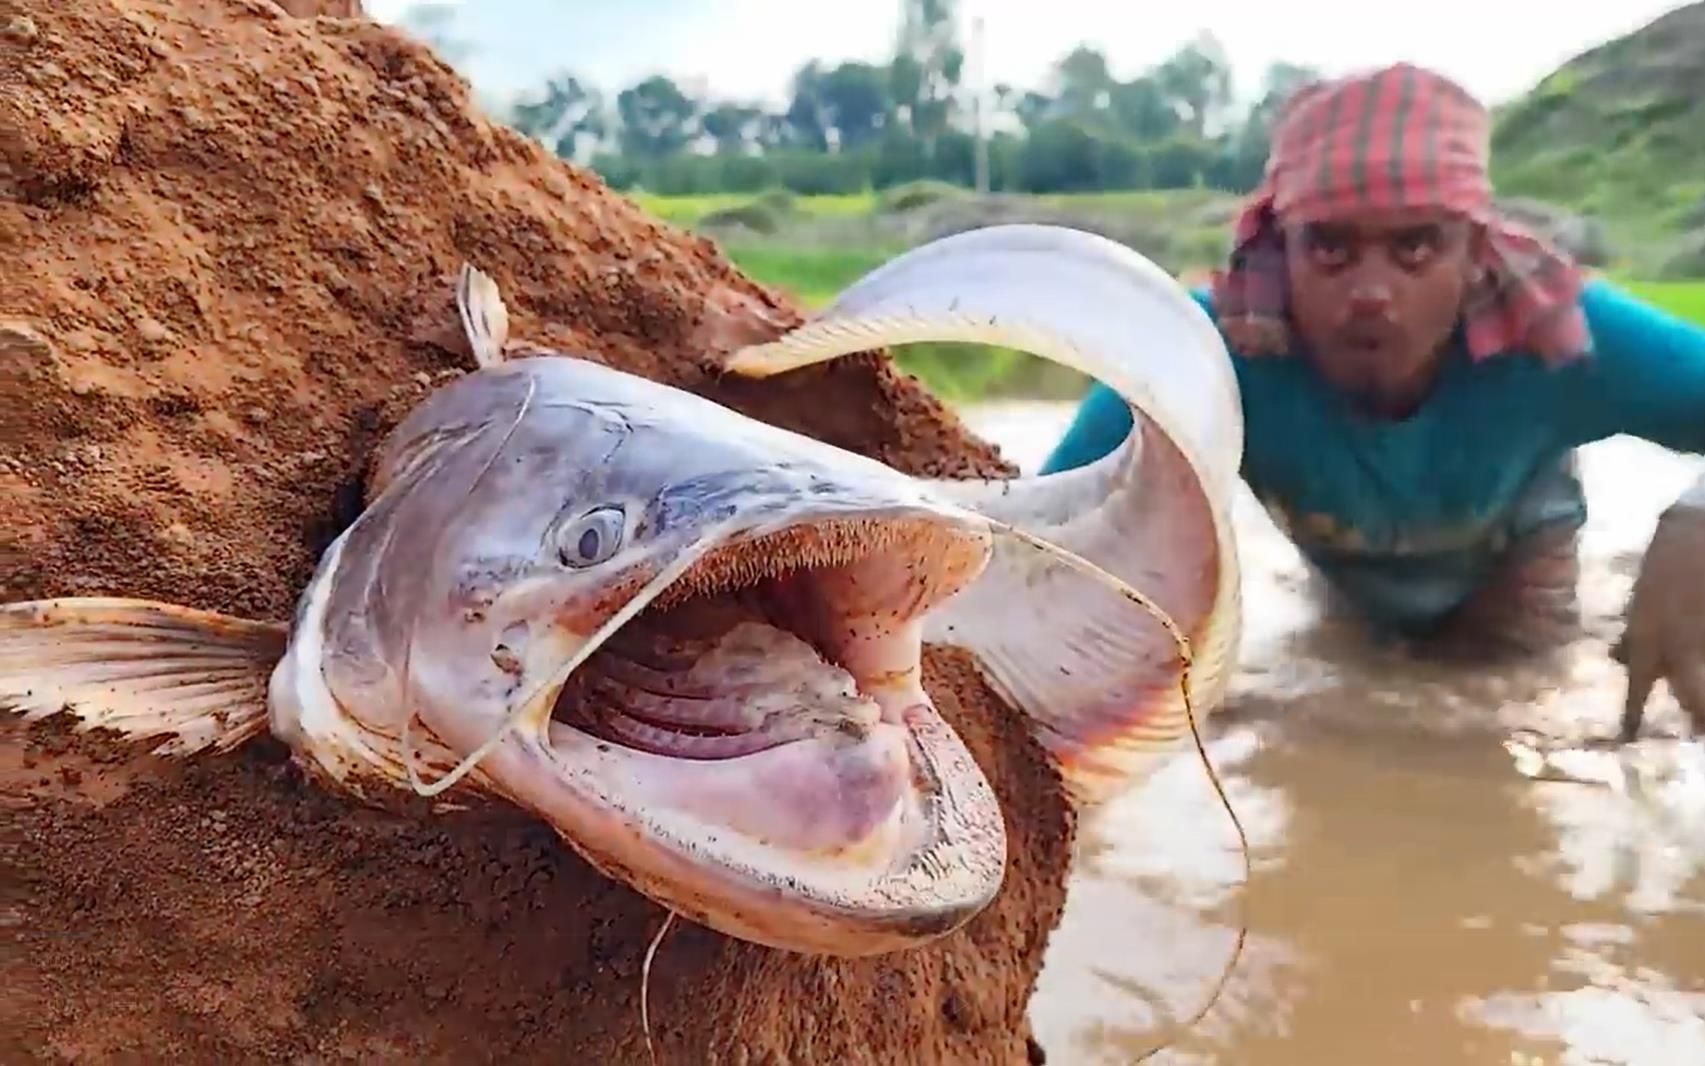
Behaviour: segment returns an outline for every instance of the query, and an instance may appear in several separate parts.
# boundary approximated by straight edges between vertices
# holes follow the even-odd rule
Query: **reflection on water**
[[[1687,741],[1681,712],[1660,685],[1646,717],[1647,740],[1623,750],[1602,742],[1616,733],[1624,675],[1607,654],[1637,562],[1659,514],[1696,472],[1698,461],[1620,438],[1586,448],[1581,461],[1593,512],[1583,540],[1585,634],[1572,646],[1548,657],[1497,669],[1426,663],[1364,641],[1351,625],[1316,614],[1296,554],[1244,491],[1236,510],[1245,575],[1246,633],[1239,681],[1208,729],[1209,751],[1250,838],[1255,872],[1247,893],[1235,834],[1194,754],[1187,752],[1084,828],[1070,894],[1030,1011],[1050,1063],[1127,1063],[1170,1041],[1150,1062],[1177,1064],[1604,1064],[1700,1066],[1705,1063],[1705,745]],[[1034,470],[1071,415],[1069,406],[1021,404],[969,410],[967,421],[1027,470]],[[1244,956],[1221,999],[1195,1028],[1179,1033],[1211,990],[1245,916],[1251,929]]]

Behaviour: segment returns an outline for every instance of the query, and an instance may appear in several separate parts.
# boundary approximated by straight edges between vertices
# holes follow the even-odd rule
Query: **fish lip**
[[[583,773],[590,747],[622,760],[631,779],[682,771],[685,760],[626,747],[547,716],[542,734],[524,742],[552,767],[559,805],[545,817],[593,865],[709,928],[783,950],[856,957],[909,948],[951,933],[988,906],[1003,885],[1006,862],[1004,821],[991,787],[962,741],[932,705],[876,726],[899,732],[909,761],[910,785],[900,796],[914,837],[885,864],[857,864],[752,840],[734,828],[719,842],[716,822],[695,820],[690,812],[650,811],[627,804]],[[814,499],[754,516],[756,520],[725,523],[697,546],[706,562],[765,536],[838,520],[889,522],[921,519],[981,537],[992,552],[993,535],[980,515],[923,496],[914,501],[879,504]],[[723,761],[722,765],[749,765],[821,738],[805,738]],[[689,578],[686,574],[653,593],[654,602]],[[989,556],[954,588],[954,592],[977,579]],[[542,696],[554,708],[563,686]],[[573,791],[572,814],[560,800]]]
[[[901,861],[859,882],[838,880],[835,863],[801,861],[800,854],[779,849],[781,862],[766,862],[771,853],[763,848],[718,849],[701,833],[656,819],[613,814],[599,796],[576,797],[589,809],[581,819],[547,816],[546,821],[592,866],[688,919],[720,933],[779,950],[849,958],[867,957],[915,948],[956,932],[988,907],[1003,888],[1007,863],[1005,824],[991,788],[980,773],[973,779],[922,790],[930,823],[921,845],[905,852]],[[943,777],[933,749],[913,732],[907,739],[914,766]],[[562,751],[556,744],[542,744],[537,753],[562,769]],[[949,803],[948,790],[963,787],[974,794]],[[605,829],[587,828],[596,821],[610,822]]]
[[[993,530],[986,518],[951,502],[935,499],[911,484],[913,500],[898,502],[874,502],[856,497],[849,499],[839,497],[789,501],[784,506],[745,513],[736,511],[710,523],[708,531],[679,550],[697,554],[693,566],[666,584],[648,591],[646,606],[668,600],[707,566],[728,554],[762,538],[829,523],[849,520],[896,524],[909,520],[933,521],[958,532],[981,536],[992,552]],[[638,564],[621,583],[625,585],[643,584],[663,568],[653,563]],[[989,555],[986,551],[983,563],[954,588],[953,593],[975,581],[987,564]],[[614,630],[598,641],[599,647],[614,636]],[[883,549],[878,548],[859,557],[865,558]]]
[[[924,843],[866,883],[836,892],[832,863],[823,877],[807,877],[814,872],[789,851],[785,876],[764,865],[764,849],[746,850],[743,858],[707,856],[702,837],[686,836],[642,815],[640,828],[628,824],[604,832],[573,832],[554,819],[552,825],[582,857],[607,876],[623,882],[691,920],[729,936],[790,952],[857,958],[909,950],[955,932],[987,908],[1003,888],[1007,862],[1005,822],[991,787],[979,770],[969,777],[945,773],[936,754],[943,744],[928,743],[915,725],[906,732],[915,767],[934,779],[934,787],[920,790],[929,804],[930,830]],[[947,739],[947,754],[964,747],[937,713],[931,713],[930,729]],[[556,763],[562,753],[552,744],[544,744],[539,753]]]

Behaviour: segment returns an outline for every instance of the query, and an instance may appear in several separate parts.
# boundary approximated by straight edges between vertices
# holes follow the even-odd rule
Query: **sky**
[[[1129,78],[1161,60],[1203,29],[1217,36],[1231,60],[1239,99],[1254,95],[1267,64],[1278,59],[1309,65],[1331,74],[1405,59],[1454,77],[1489,105],[1514,97],[1577,53],[1685,5],[1679,0],[1624,0],[1580,5],[1567,15],[1554,0],[1432,0],[1407,6],[1363,0],[1203,0],[1158,4],[1135,0],[960,0],[960,16],[967,41],[972,18],[984,18],[984,82],[1030,87],[1043,84],[1053,63],[1080,43],[1101,49],[1116,77]],[[884,61],[892,52],[900,4],[874,0],[458,0],[456,32],[476,48],[461,69],[482,96],[502,97],[540,85],[553,73],[568,70],[610,92],[661,72],[719,97],[784,104],[789,77],[805,59]],[[368,13],[382,21],[394,20],[411,0],[363,0]]]

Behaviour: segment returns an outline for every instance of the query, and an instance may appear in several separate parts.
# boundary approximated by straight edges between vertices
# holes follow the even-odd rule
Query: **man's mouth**
[[[1394,327],[1375,323],[1358,323],[1340,331],[1339,342],[1347,351],[1366,356],[1375,356],[1395,349],[1400,338],[1398,331]]]

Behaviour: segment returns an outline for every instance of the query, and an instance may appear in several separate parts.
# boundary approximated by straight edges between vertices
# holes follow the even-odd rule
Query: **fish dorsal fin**
[[[63,712],[77,719],[82,730],[107,729],[131,740],[167,738],[153,750],[161,755],[189,755],[206,750],[227,751],[258,735],[267,725],[269,676],[286,649],[285,627],[180,606],[137,599],[90,597],[17,602],[0,605],[0,709],[13,710],[31,722]]]
[[[1244,432],[1238,390],[1229,355],[1212,322],[1175,280],[1141,254],[1098,235],[1063,227],[1022,224],[985,227],[929,242],[897,257],[854,282],[820,316],[775,340],[735,352],[726,363],[730,372],[759,378],[853,353],[907,343],[957,341],[1011,347],[1068,366],[1105,383],[1125,400],[1133,416],[1129,434],[1111,453],[1087,467],[1039,477],[931,482],[939,495],[1037,538],[1027,546],[999,549],[979,580],[931,613],[925,638],[972,651],[989,681],[1024,713],[1079,799],[1089,804],[1118,790],[1191,735],[1194,719],[1216,705],[1234,664],[1241,622],[1240,575],[1230,516]],[[1190,666],[1184,667],[1169,629],[1131,597],[1132,590],[1148,598],[1190,642]],[[1090,562],[1103,575],[1067,562],[1048,546]]]
[[[469,263],[464,263],[458,275],[456,290],[456,303],[465,333],[476,363],[481,369],[503,363],[509,328],[507,309],[498,286],[494,279]]]

